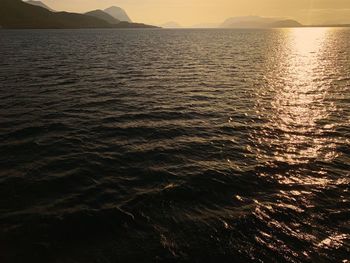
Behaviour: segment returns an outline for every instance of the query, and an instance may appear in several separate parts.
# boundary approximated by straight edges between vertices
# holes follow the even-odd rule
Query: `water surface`
[[[302,28],[274,30],[54,30],[0,31],[0,252],[2,262],[231,262],[347,262],[350,251],[350,30],[338,28]]]

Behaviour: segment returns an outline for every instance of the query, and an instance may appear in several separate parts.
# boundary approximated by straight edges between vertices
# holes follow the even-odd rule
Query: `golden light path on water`
[[[261,92],[268,94],[272,94],[268,107],[259,110],[269,122],[266,124],[266,128],[264,136],[259,135],[258,140],[272,149],[274,153],[273,158],[277,161],[285,162],[289,164],[305,163],[318,158],[322,158],[325,160],[330,160],[335,157],[335,152],[331,149],[335,145],[330,141],[326,140],[319,135],[326,129],[332,128],[331,126],[319,127],[318,122],[327,119],[329,114],[334,110],[334,106],[325,100],[330,88],[330,83],[327,79],[326,70],[323,59],[327,38],[330,29],[326,28],[302,28],[298,29],[289,29],[281,32],[283,38],[282,45],[274,51],[274,58],[276,59],[271,61],[266,76],[266,87]],[[262,95],[258,93],[258,98]],[[269,158],[272,156],[264,156]]]
[[[276,196],[275,202],[254,200],[257,204],[254,214],[261,220],[268,222],[269,226],[280,230],[289,235],[313,244],[321,249],[327,247],[341,247],[349,235],[342,233],[334,232],[312,235],[304,232],[298,227],[289,225],[274,219],[271,215],[282,209],[288,209],[299,215],[310,209],[316,209],[317,205],[313,202],[313,198],[320,189],[336,188],[339,184],[343,184],[348,178],[331,178],[324,169],[309,169],[309,164],[319,162],[331,162],[337,158],[336,146],[339,139],[335,136],[327,136],[327,133],[334,131],[336,125],[332,119],[332,114],[338,110],[330,98],[334,95],[329,75],[333,70],[334,59],[331,38],[332,30],[338,29],[322,28],[299,28],[280,30],[279,39],[275,39],[270,43],[275,43],[268,52],[264,80],[265,84],[256,91],[256,99],[255,112],[265,123],[263,128],[257,131],[253,136],[252,141],[255,141],[255,149],[251,149],[260,163],[264,163],[277,168],[272,172],[260,171],[259,176],[267,178],[273,178],[282,188]],[[259,242],[277,250],[274,238],[264,233],[259,233],[256,238]],[[305,220],[305,224],[311,227],[313,223]],[[308,250],[302,253],[308,257]]]

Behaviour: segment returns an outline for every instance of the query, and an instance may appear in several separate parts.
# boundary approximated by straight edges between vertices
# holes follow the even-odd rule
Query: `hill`
[[[129,22],[131,23],[132,21],[126,12],[122,8],[114,6],[108,8],[102,11],[110,15],[116,19],[120,21]]]
[[[15,29],[63,29],[86,28],[151,28],[152,26],[142,24],[126,23],[111,24],[104,20],[93,16],[66,12],[52,12],[42,7],[33,5],[23,2],[20,0],[0,0],[0,28]]]
[[[52,12],[57,12],[42,2],[40,1],[28,0],[30,1],[26,1],[26,3],[33,5],[42,7]]]
[[[86,15],[98,18],[103,20],[111,24],[116,24],[120,23],[120,20],[116,19],[110,15],[101,10],[95,10],[91,11],[84,14]]]
[[[294,20],[280,20],[282,21],[277,21],[269,24],[268,27],[273,28],[280,28],[297,27],[302,27],[303,25],[298,22]]]
[[[221,25],[220,27],[225,28],[262,28],[293,27],[301,27],[302,25],[298,22],[294,20],[289,20],[278,18],[271,18],[255,16],[247,16],[245,17],[236,17],[230,18],[225,21]]]

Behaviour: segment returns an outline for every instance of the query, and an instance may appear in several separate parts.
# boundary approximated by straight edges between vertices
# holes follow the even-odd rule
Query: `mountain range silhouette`
[[[111,16],[105,13],[105,15],[100,12],[93,11],[91,14],[81,14],[66,12],[54,12],[49,10],[50,8],[37,1],[31,1],[31,3],[22,2],[21,0],[0,0],[0,28],[17,29],[35,29],[33,28],[42,29],[63,29],[86,28],[151,28],[155,26],[138,23],[131,23],[127,21],[120,21],[114,17],[113,21],[111,20]]]

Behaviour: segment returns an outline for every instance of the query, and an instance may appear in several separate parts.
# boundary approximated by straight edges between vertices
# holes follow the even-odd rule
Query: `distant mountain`
[[[37,6],[39,6],[48,10],[52,12],[56,12],[56,11],[49,7],[47,5],[40,1],[28,0],[30,1],[26,1],[26,3]]]
[[[266,25],[278,21],[275,19],[271,18],[267,18],[255,16],[246,16],[244,17],[234,17],[226,19],[221,25],[220,27],[227,28],[246,28],[257,27],[261,27]]]
[[[277,21],[269,24],[268,27],[275,28],[281,28],[296,27],[300,27],[304,26],[300,23],[294,20],[280,20],[282,21]]]
[[[166,28],[182,28],[182,26],[176,22],[168,22],[163,24],[162,23],[161,27]]]
[[[120,20],[116,19],[110,15],[101,10],[96,10],[85,13],[85,15],[86,15],[98,18],[103,20],[111,24],[116,24],[120,23]]]
[[[154,26],[143,25],[145,24],[123,23],[119,23],[115,25],[109,23],[102,19],[87,15],[64,12],[52,12],[44,8],[26,3],[19,0],[0,0],[0,28],[16,28],[27,29],[36,28],[41,29],[48,28],[52,29],[71,28],[134,28],[132,27],[141,28],[149,28]]]
[[[189,27],[192,28],[204,28],[202,29],[209,28],[217,28],[219,27],[219,23],[203,23],[199,24],[196,24]]]
[[[293,27],[298,27],[302,26],[300,23],[294,20],[289,20],[278,18],[270,18],[255,16],[247,16],[245,17],[236,17],[227,19],[224,23],[222,23],[220,27],[225,28],[262,28]]]
[[[131,22],[133,22],[132,21],[128,15],[122,8],[114,6],[113,6],[104,10],[102,10],[116,19],[120,21]]]

